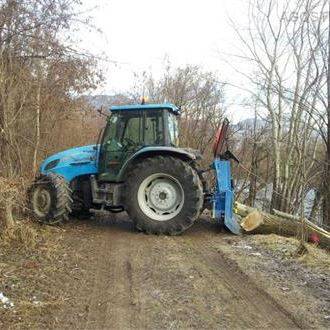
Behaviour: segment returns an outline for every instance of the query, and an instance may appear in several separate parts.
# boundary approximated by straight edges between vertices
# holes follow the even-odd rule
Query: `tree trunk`
[[[257,114],[255,109],[254,119],[254,123],[253,130],[254,130],[252,151],[251,158],[251,167],[250,171],[251,173],[250,177],[249,192],[248,199],[247,197],[246,203],[249,205],[254,206],[256,197],[257,189],[257,179],[256,175],[258,175],[258,164],[257,157],[258,159],[257,150],[256,132],[257,128]]]
[[[312,208],[309,216],[309,220],[314,220],[320,208],[320,206],[322,199],[322,195],[319,189],[317,189],[315,193],[315,197],[314,199]]]
[[[326,226],[330,226],[330,17],[328,17],[329,22],[328,31],[328,56],[327,79],[327,134],[326,157],[326,165],[325,163],[326,175],[325,195],[324,199],[325,201],[324,206],[324,210],[323,215],[324,213],[323,221]],[[330,1],[329,3],[329,13],[330,11]]]
[[[236,202],[235,205],[235,212],[242,217],[244,217],[241,223],[241,227],[247,232],[257,234],[268,234],[273,233],[285,236],[291,236],[300,237],[302,232],[302,224],[301,219],[292,215],[275,210],[273,210],[274,214],[258,211],[258,210]],[[304,223],[306,227],[306,236],[310,238],[312,234],[316,234],[320,240],[320,245],[327,248],[330,248],[330,233],[304,218]]]
[[[35,177],[38,168],[37,167],[37,160],[38,152],[40,141],[40,112],[41,92],[41,83],[39,80],[39,84],[37,92],[36,109],[36,138],[34,150],[33,159],[33,177]]]

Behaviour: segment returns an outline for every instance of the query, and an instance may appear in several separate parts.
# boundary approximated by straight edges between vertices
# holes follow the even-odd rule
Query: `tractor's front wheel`
[[[33,217],[40,222],[48,224],[55,224],[68,219],[68,216],[71,211],[72,201],[71,196],[71,192],[65,180],[60,176],[51,172],[50,174],[40,176],[32,185],[28,191],[29,208]]]
[[[190,227],[200,214],[203,202],[203,190],[201,181],[197,173],[190,165],[183,161],[173,157],[158,156],[151,158],[147,158],[137,165],[135,169],[128,173],[125,192],[126,194],[126,208],[128,213],[133,220],[137,228],[148,233],[176,235],[181,233]]]

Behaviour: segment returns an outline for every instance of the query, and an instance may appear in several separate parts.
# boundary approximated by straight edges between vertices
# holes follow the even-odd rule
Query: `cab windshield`
[[[131,111],[122,111],[117,113],[113,112],[108,120],[108,124],[103,135],[102,144],[107,144],[107,150],[110,151],[123,149],[126,150],[136,149],[137,147],[157,145],[164,145],[164,123],[162,111],[150,111],[142,113],[141,111]]]

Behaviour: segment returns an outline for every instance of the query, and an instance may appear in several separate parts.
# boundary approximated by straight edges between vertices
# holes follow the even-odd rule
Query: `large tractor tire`
[[[196,171],[187,163],[177,158],[166,156],[157,156],[152,158],[148,158],[140,162],[127,176],[125,191],[126,195],[125,203],[127,212],[139,230],[152,234],[161,234],[176,235],[180,234],[191,226],[200,214],[203,203],[203,190],[201,181]]]
[[[52,173],[41,176],[33,183],[28,192],[29,207],[32,215],[37,221],[48,224],[56,224],[61,222],[67,220],[72,206],[71,192],[65,180],[59,175]]]

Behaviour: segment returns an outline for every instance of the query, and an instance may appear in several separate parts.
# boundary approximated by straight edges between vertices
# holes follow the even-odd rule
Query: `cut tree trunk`
[[[295,216],[275,210],[273,214],[266,213],[237,202],[235,204],[235,212],[243,218],[240,225],[246,233],[253,233],[268,234],[272,233],[287,236],[295,236],[300,237],[302,228],[302,220]],[[320,241],[320,245],[327,248],[330,248],[330,233],[306,219],[304,219],[306,235],[310,239],[312,234],[318,236]]]

